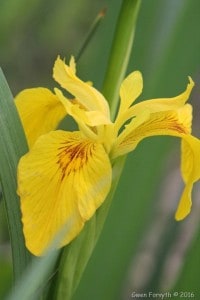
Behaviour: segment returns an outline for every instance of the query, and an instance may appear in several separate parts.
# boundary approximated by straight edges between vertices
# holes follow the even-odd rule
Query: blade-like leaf
[[[4,76],[0,68],[0,176],[3,195],[5,202],[12,249],[14,274],[14,278],[18,279],[27,264],[29,260],[30,256],[25,247],[21,223],[21,216],[19,204],[19,199],[16,193],[17,185],[16,181],[18,160],[27,150],[27,146],[21,123],[19,119],[17,111],[13,101],[13,98]]]
[[[7,300],[36,300],[41,299],[40,296],[42,292],[44,287],[48,284],[48,278],[47,278],[54,265],[59,254],[59,251],[51,251],[45,256],[41,258],[40,259],[36,258],[32,261],[19,282],[18,283],[14,288],[12,292],[6,299]],[[50,281],[53,278],[49,278]]]

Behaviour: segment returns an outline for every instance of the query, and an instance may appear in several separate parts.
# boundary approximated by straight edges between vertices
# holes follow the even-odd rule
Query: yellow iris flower
[[[120,104],[118,113],[114,122],[111,121],[109,107],[105,97],[89,83],[83,81],[76,76],[76,65],[72,57],[68,66],[59,56],[54,64],[53,76],[60,86],[73,96],[73,99],[68,99],[61,90],[55,88],[54,93],[44,88],[35,88],[22,91],[16,98],[16,103],[25,131],[30,148],[29,152],[20,159],[18,170],[18,193],[21,199],[22,221],[27,248],[35,255],[41,255],[61,229],[68,225],[67,232],[62,239],[58,247],[61,247],[72,241],[79,233],[87,220],[89,220],[98,208],[104,201],[110,189],[112,181],[112,162],[119,156],[126,154],[135,149],[139,142],[147,137],[158,135],[170,135],[182,138],[182,158],[181,169],[185,187],[176,214],[176,219],[181,221],[191,210],[191,194],[193,183],[200,178],[200,141],[191,135],[192,108],[190,104],[185,104],[189,97],[194,84],[191,78],[184,92],[173,98],[147,100],[134,105],[132,104],[142,92],[143,82],[141,73],[137,71],[130,74],[122,83],[120,90]],[[71,115],[78,125],[79,131],[70,132],[61,130],[55,130],[59,123],[66,115]]]

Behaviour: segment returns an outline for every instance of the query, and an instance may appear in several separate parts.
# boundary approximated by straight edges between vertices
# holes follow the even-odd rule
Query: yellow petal
[[[64,88],[70,93],[89,111],[99,111],[103,113],[107,118],[110,118],[110,116],[108,104],[103,95],[90,85],[86,82],[84,82],[77,77],[75,73],[74,62],[72,68],[72,61],[69,66],[67,65],[58,57],[55,63],[53,71],[53,76],[56,81]]]
[[[18,169],[18,193],[21,199],[21,204],[23,228],[27,247],[33,254],[40,255],[50,244],[58,233],[66,226],[67,232],[60,242],[59,247],[66,245],[79,234],[85,223],[95,212],[105,199],[110,189],[111,183],[112,171],[109,159],[102,145],[83,138],[80,132],[74,132],[54,131],[40,137],[34,145],[29,153],[21,158]]]
[[[32,146],[33,144],[39,136],[48,132],[55,129],[59,123],[64,117],[66,115],[66,111],[64,107],[57,97],[49,90],[45,88],[33,88],[24,90],[17,95],[15,99],[15,103],[18,111],[25,131],[29,146]]]
[[[142,74],[138,71],[135,71],[128,75],[122,83],[121,87],[120,88],[120,96],[121,100],[120,105],[120,113],[121,113],[127,110],[142,92],[143,84]]]
[[[148,100],[143,101],[135,105],[134,105],[125,111],[121,117],[120,123],[121,124],[117,126],[120,126],[128,120],[133,117],[148,109],[150,113],[152,113],[164,111],[175,110],[181,107],[185,104],[189,97],[194,86],[194,83],[190,77],[189,78],[189,82],[187,86],[185,91],[179,95],[175,97],[169,98],[164,98]]]
[[[148,114],[148,110],[144,111],[141,115],[139,115],[129,123],[117,139],[112,151],[112,157],[116,157],[127,153],[135,149],[140,141],[147,137],[161,135],[181,136],[184,134],[190,134],[191,116],[191,106],[188,104],[176,111],[163,111],[155,113]]]
[[[113,158],[127,153],[132,150],[134,150],[140,141],[147,137],[159,135],[169,135],[179,137],[183,139],[182,146],[182,166],[181,168],[184,181],[186,184],[175,216],[177,220],[181,220],[187,216],[190,212],[192,203],[191,200],[191,194],[193,185],[200,177],[200,166],[199,162],[200,152],[200,141],[194,137],[190,135],[191,129],[192,110],[191,105],[187,104],[177,110],[171,111],[164,111],[148,114],[148,110],[139,115],[129,123],[117,139],[116,143],[113,148],[111,155]]]
[[[180,200],[177,211],[175,216],[176,220],[181,220],[187,216],[190,212],[192,203],[191,200],[191,194],[193,185],[196,181],[200,179],[200,166],[199,162],[200,152],[200,140],[190,135],[187,135],[183,137],[182,146],[181,169],[182,175],[185,183],[186,185]]]
[[[194,181],[198,180],[200,172],[200,166],[199,162],[200,154],[200,140],[190,135],[191,136],[186,136],[182,142],[182,146],[181,151],[182,154],[181,159],[181,170],[184,181],[185,182],[187,182],[192,174]]]
[[[76,63],[74,57],[75,56],[71,56],[69,64],[70,69],[71,69],[74,74],[76,73]]]
[[[66,98],[60,90],[55,88],[55,92],[57,96],[60,100],[65,108],[68,114],[72,116],[76,121],[78,124],[82,123],[80,124],[84,123],[89,126],[97,126],[102,125],[111,124],[111,120],[107,117],[100,111],[88,111],[81,107],[77,101],[71,101]]]
[[[181,147],[181,154],[182,152],[181,159],[181,171],[184,182],[188,182],[187,181],[190,175],[193,168],[193,150],[192,152],[191,148],[186,141],[182,140]]]
[[[180,200],[179,203],[175,216],[175,218],[177,221],[181,221],[183,219],[190,213],[192,204],[191,197],[192,189],[193,187],[193,183],[191,182],[189,182],[185,187]]]

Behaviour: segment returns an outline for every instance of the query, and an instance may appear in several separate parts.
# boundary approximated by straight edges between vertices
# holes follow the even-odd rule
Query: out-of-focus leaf
[[[51,251],[45,256],[41,258],[36,258],[31,262],[21,278],[21,279],[16,285],[13,289],[11,293],[7,296],[6,300],[36,300],[41,299],[40,297],[42,293],[45,286],[45,284],[47,288],[49,282],[48,281],[52,280],[52,277],[48,278],[48,275],[52,269],[55,263],[59,253],[59,251]]]
[[[172,292],[184,292],[184,297],[187,298],[200,299],[199,275],[200,277],[200,260],[199,256],[200,244],[200,202],[199,204],[200,187],[198,186],[194,194],[195,197],[193,205],[192,217],[184,233],[184,237],[182,234],[182,239],[179,243],[180,247],[182,247],[182,256],[177,261],[180,265],[179,273],[180,277],[176,278],[177,282],[174,282]],[[186,246],[182,244],[185,242]],[[189,233],[192,232],[192,235]]]
[[[41,2],[38,0],[30,0],[28,6],[25,0],[8,0],[6,1],[2,0],[1,2],[0,19],[0,37],[1,45],[5,42],[10,39],[11,33],[12,35],[15,30],[19,30],[28,20],[33,14],[34,10],[37,9],[38,5]]]
[[[3,255],[0,259],[0,266],[1,264],[0,273],[0,299],[4,299],[5,295],[9,288],[11,288],[11,278],[12,268],[10,263],[8,259],[5,259],[5,258]]]

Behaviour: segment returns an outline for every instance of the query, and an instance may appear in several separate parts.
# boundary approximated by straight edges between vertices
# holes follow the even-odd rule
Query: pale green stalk
[[[123,157],[115,162],[113,166],[113,179],[111,191],[104,203],[98,210],[91,220],[86,224],[84,229],[78,237],[68,246],[64,248],[59,267],[59,271],[54,299],[59,300],[64,300],[62,299],[70,300],[79,283],[80,279],[98,239],[105,221],[108,211],[124,165],[125,158]],[[106,75],[103,88],[103,93],[108,100],[111,108],[111,114],[114,118],[118,104],[119,92],[119,88],[125,74],[129,60],[133,42],[136,24],[136,20],[140,4],[140,0],[124,0],[121,9],[117,24]]]
[[[113,119],[114,117],[118,106],[119,94],[119,89],[126,72],[132,48],[136,25],[136,21],[141,1],[139,0],[124,0],[122,6],[119,17],[117,25],[111,50],[111,54],[109,60],[108,66],[104,81],[103,88],[103,93],[108,101],[110,105],[111,115]]]

